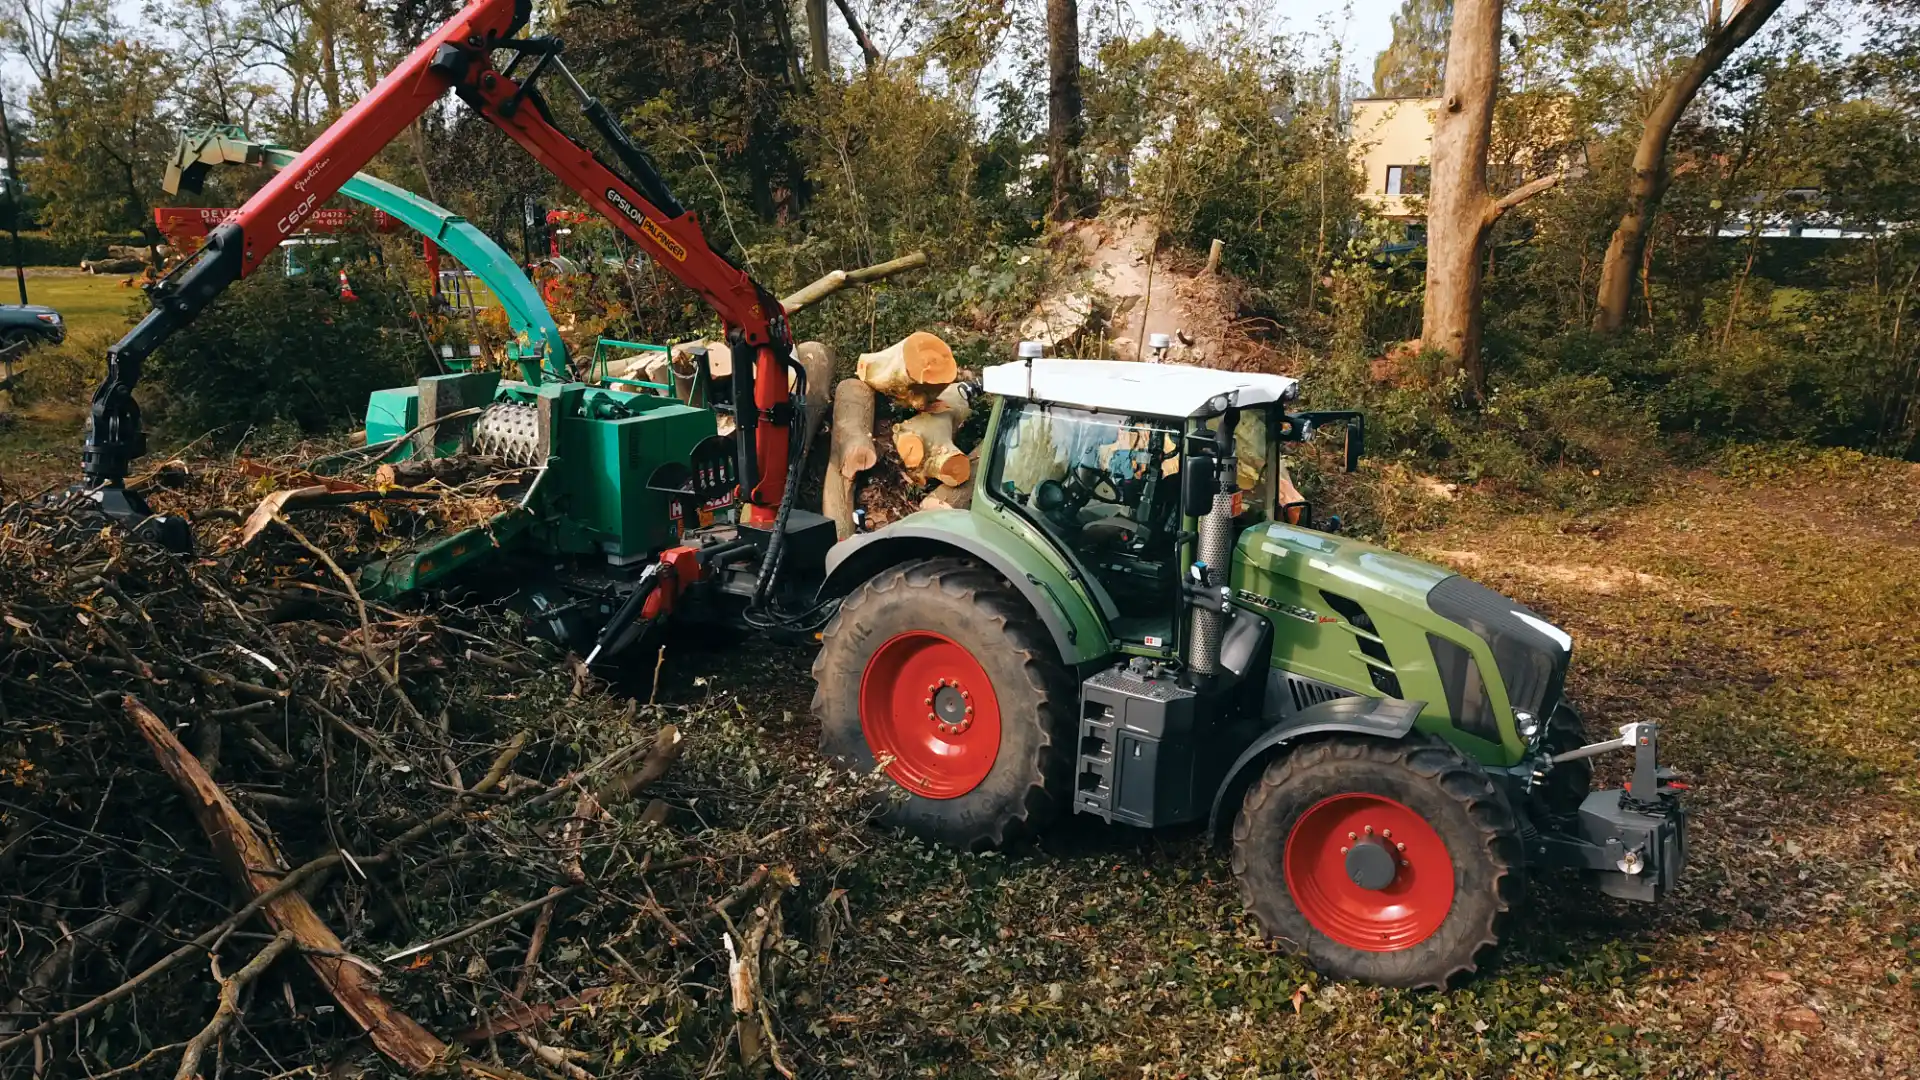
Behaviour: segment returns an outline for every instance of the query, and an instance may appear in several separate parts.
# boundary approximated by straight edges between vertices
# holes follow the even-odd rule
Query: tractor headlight
[[[56,313],[37,313],[36,318],[42,322],[51,325],[59,325],[61,321],[61,316]]]
[[[1545,726],[1530,712],[1523,710],[1514,710],[1515,727],[1530,749],[1538,746],[1544,736]]]

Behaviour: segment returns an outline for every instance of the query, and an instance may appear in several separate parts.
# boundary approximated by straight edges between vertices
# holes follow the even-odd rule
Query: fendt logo
[[[610,188],[605,191],[607,199],[671,256],[678,261],[685,262],[687,255],[687,249],[657,224],[643,214],[615,189]]]

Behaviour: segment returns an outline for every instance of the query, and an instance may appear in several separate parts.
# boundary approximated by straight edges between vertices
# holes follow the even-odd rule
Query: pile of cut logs
[[[880,445],[891,444],[908,482],[917,486],[908,502],[922,509],[965,509],[970,503],[974,458],[956,444],[956,434],[971,416],[970,395],[949,345],[933,333],[916,332],[884,349],[858,356],[855,376],[833,384],[837,356],[827,344],[811,341],[800,343],[794,351],[806,373],[807,423],[815,428],[831,415],[829,458],[821,511],[836,522],[841,540],[854,533],[855,480],[880,462]],[[694,376],[691,347],[705,348],[710,375],[718,381],[731,378],[732,360],[725,342],[711,340],[677,344],[671,353],[647,354],[609,367],[609,374],[672,386],[680,400],[692,401]],[[719,417],[720,434],[732,431],[731,417]],[[911,412],[904,419],[892,420],[900,412]]]
[[[949,345],[932,333],[916,332],[887,348],[858,357],[855,377],[842,380],[833,392],[830,453],[822,499],[822,513],[834,520],[842,540],[853,533],[853,486],[860,473],[878,464],[876,403],[883,398],[915,414],[889,425],[891,444],[909,481],[926,491],[920,508],[965,508],[970,500],[973,460],[956,445],[956,433],[970,418],[970,401]]]

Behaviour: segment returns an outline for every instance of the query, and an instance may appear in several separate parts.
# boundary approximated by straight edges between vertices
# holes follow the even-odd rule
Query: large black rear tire
[[[1246,905],[1267,933],[1329,975],[1400,987],[1442,987],[1455,976],[1474,972],[1499,944],[1507,918],[1523,896],[1522,849],[1511,811],[1484,770],[1441,741],[1418,737],[1399,742],[1343,737],[1306,744],[1275,759],[1249,789],[1234,825],[1231,863]]]
[[[887,821],[919,836],[962,850],[990,849],[1041,827],[1058,813],[1066,798],[1075,696],[1071,682],[1044,628],[1022,597],[991,571],[968,560],[940,557],[885,570],[849,595],[826,628],[814,667],[813,713],[820,725],[822,753],[846,766],[869,771],[881,765],[907,796],[888,811]]]

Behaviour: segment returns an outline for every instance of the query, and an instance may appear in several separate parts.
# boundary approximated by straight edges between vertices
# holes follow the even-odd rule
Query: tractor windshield
[[[1120,614],[1113,629],[1121,640],[1157,646],[1170,643],[1178,584],[1180,422],[1164,418],[1132,416],[1034,402],[1010,403],[1000,423],[988,482],[995,495],[1018,506],[1086,566],[1106,590]]]

